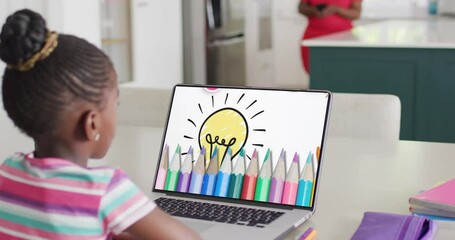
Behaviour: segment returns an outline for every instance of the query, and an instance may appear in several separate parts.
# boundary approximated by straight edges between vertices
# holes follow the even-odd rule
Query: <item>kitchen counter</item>
[[[455,102],[455,31],[455,19],[437,19],[428,20],[390,20],[356,27],[352,30],[303,41],[303,44],[310,48],[310,89],[326,89],[335,92],[370,93],[395,94],[400,98],[402,106],[400,139],[442,142],[455,142],[455,111],[451,105]]]
[[[340,47],[363,47],[386,48],[427,48],[450,49],[455,49],[455,23],[455,19],[442,18],[426,20],[391,20],[358,26],[349,31],[342,32],[303,41],[303,45],[311,47],[319,46],[331,47],[329,46]]]

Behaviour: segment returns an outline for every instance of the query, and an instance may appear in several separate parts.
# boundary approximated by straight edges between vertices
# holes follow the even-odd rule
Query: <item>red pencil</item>
[[[256,150],[255,150],[252,157],[250,161],[250,163],[244,176],[243,184],[242,188],[241,199],[248,200],[254,200],[255,193],[256,187],[256,183],[259,169],[258,162],[258,155]]]

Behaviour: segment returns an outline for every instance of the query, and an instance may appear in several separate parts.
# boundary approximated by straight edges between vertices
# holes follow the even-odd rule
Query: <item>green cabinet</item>
[[[325,47],[310,47],[311,59],[311,71],[310,88],[315,89],[326,89],[336,92],[369,93],[378,93],[393,94],[399,96],[402,106],[400,139],[409,140],[448,142],[455,142],[455,108],[451,107],[451,103],[455,103],[455,50],[429,49],[373,48]]]

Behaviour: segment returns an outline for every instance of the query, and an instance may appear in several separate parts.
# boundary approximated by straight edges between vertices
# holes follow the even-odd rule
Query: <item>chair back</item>
[[[122,125],[147,126],[156,127],[164,127],[168,112],[172,93],[172,90],[168,89],[162,89],[138,87],[126,86],[120,86],[120,94],[118,111],[117,124]]]
[[[399,140],[400,131],[401,109],[401,103],[399,98],[395,95],[381,94],[368,94],[346,93],[333,93],[332,107],[328,132],[328,136],[368,139],[387,140]]]

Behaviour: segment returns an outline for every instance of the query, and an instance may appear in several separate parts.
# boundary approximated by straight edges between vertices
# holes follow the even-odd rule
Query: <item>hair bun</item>
[[[3,25],[0,37],[0,59],[1,59],[8,64],[19,64],[26,61],[36,53],[40,51],[46,40],[48,29],[47,31],[45,21],[41,15],[28,9],[24,9],[16,12],[8,17],[5,24]]]

